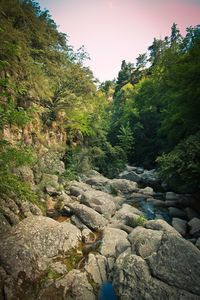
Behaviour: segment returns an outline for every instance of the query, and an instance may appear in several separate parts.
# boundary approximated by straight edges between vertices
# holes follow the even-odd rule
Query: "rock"
[[[185,211],[182,210],[178,208],[173,207],[169,207],[168,209],[169,213],[169,216],[173,218],[173,217],[177,218],[181,218],[186,219],[187,215],[186,215]]]
[[[112,193],[109,181],[109,179],[105,177],[98,173],[99,174],[96,174],[90,177],[85,179],[84,182],[90,185],[95,189],[108,193]]]
[[[200,216],[194,209],[190,207],[186,207],[184,210],[186,213],[189,220],[190,220],[194,218],[200,218]]]
[[[91,208],[86,206],[87,205],[76,203],[72,203],[74,204],[69,204],[67,205],[72,211],[86,226],[95,231],[98,231],[103,229],[107,223],[106,219],[101,215],[95,211]]]
[[[71,218],[71,220],[72,224],[73,224],[78,228],[81,230],[83,229],[87,229],[87,226],[81,222],[81,220],[75,215],[74,214]],[[70,211],[71,211],[71,210],[69,207]]]
[[[154,190],[150,187],[145,187],[147,188],[140,189],[139,192],[143,194],[153,196],[151,195],[155,194]]]
[[[139,216],[143,215],[143,213],[136,208],[131,206],[127,204],[123,204],[121,209],[118,210],[115,215],[112,219],[112,222],[115,223],[121,223],[128,226],[134,227],[138,224],[135,221],[137,220]]]
[[[125,194],[130,194],[128,193],[136,192],[138,191],[138,187],[137,183],[126,179],[112,179],[114,180],[110,180],[110,185],[116,187],[116,189]]]
[[[58,289],[63,288],[64,290],[63,298],[61,299],[78,300],[95,300],[96,298],[93,292],[93,287],[89,284],[87,276],[88,275],[84,272],[79,271],[81,270],[75,270],[75,269],[71,271],[61,279],[57,279],[55,284],[57,288]]]
[[[142,184],[143,182],[146,185],[155,185],[159,183],[158,176],[158,175],[155,169],[151,170],[144,170],[144,171],[140,176]]]
[[[116,211],[116,207],[112,196],[108,194],[101,191],[93,190],[94,189],[89,189],[89,190],[82,193],[81,202],[86,205],[92,208],[96,211],[101,214],[105,217],[108,218],[114,215],[115,211]]]
[[[117,176],[121,179],[126,179],[137,183],[141,181],[141,178],[140,177],[136,172],[132,171],[124,171]]]
[[[22,166],[20,167],[19,167],[13,170],[13,173],[17,176],[24,182],[31,184],[29,183],[34,184],[34,176],[33,172],[31,168],[27,166]]]
[[[103,256],[108,257],[113,256],[115,257],[127,249],[130,245],[129,241],[127,239],[127,233],[121,230],[114,228],[106,228],[103,233],[102,242],[100,248],[100,252]]]
[[[104,256],[100,255],[96,255],[96,257],[94,254],[90,253],[88,257],[88,260],[85,266],[85,271],[86,269],[87,273],[91,275],[93,281],[100,286],[103,283],[107,281],[107,260]]]
[[[93,232],[89,229],[88,228],[84,228],[82,231],[82,240],[84,243],[88,243],[95,242],[96,237],[95,236]]]
[[[196,244],[195,244],[198,249],[200,250],[200,237],[199,237],[196,242]]]
[[[200,235],[200,219],[195,217],[196,218],[194,218],[188,222],[189,228],[190,226],[190,231],[189,231],[191,235],[193,235],[197,237],[199,237]]]
[[[5,215],[0,214],[0,234],[7,231],[11,229],[11,226],[8,222],[4,216]]]
[[[19,221],[19,216],[13,213],[9,208],[5,207],[3,209],[3,213],[10,225],[14,225],[18,224],[20,220]]]
[[[61,195],[61,193],[58,189],[58,186],[56,187],[49,184],[48,183],[45,187],[46,192],[51,196],[57,196]]]
[[[59,253],[65,252],[72,248],[77,246],[81,238],[81,232],[73,225],[65,222],[59,223],[49,218],[41,216],[33,216],[25,219],[15,226],[7,233],[2,234],[0,248],[0,260],[2,265],[8,274],[12,274],[13,278],[17,278],[19,272],[21,271],[25,272],[26,276],[30,278],[34,278],[38,276],[38,270],[44,269],[46,265],[44,267],[44,257],[51,258],[55,256]]]
[[[128,233],[129,234],[133,229],[134,228],[123,224],[122,222],[122,224],[118,223],[112,223],[107,225],[109,226],[107,227],[116,228],[122,230]]]
[[[132,245],[132,252],[135,253],[143,258],[146,258],[153,254],[151,253],[157,252],[161,245],[162,235],[163,237],[163,232],[161,231],[156,231],[151,229],[147,229],[140,226],[136,228],[129,234],[128,239]]]
[[[161,220],[147,222],[145,226],[149,225],[158,229],[148,229],[140,227],[135,228],[129,236],[132,246],[132,253],[123,252],[116,260],[113,271],[113,284],[118,298],[123,300],[134,299],[186,299],[200,299],[200,288],[199,284],[200,278],[200,251],[193,245],[179,236],[181,235],[174,233],[174,229],[168,230],[169,224]],[[159,227],[165,230],[158,230]],[[164,223],[166,223],[166,228],[165,227]]]
[[[177,230],[182,236],[186,236],[187,228],[187,221],[183,220],[179,218],[172,218],[172,223],[173,229],[174,227],[176,231]]]
[[[150,220],[146,222],[145,221],[144,227],[148,229],[159,230],[160,230],[164,232],[172,233],[180,236],[178,232],[171,226],[165,221],[163,220]]]
[[[167,192],[165,198],[167,200],[179,200],[180,198],[179,194],[177,194],[173,192]]]
[[[55,174],[62,174],[65,170],[65,166],[63,161],[61,161],[62,155],[63,154],[53,151],[52,152],[48,151],[48,152],[42,154],[38,159],[37,165],[35,165],[33,170],[35,178],[37,178],[41,175],[38,173]]]
[[[165,207],[175,207],[179,206],[179,202],[176,200],[166,200],[165,202],[164,200]]]

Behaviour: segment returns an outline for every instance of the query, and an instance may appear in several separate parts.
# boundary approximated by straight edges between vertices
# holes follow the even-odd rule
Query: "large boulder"
[[[113,282],[114,288],[120,300],[141,299],[187,299],[200,299],[200,251],[192,244],[181,237],[174,229],[170,229],[170,225],[166,224],[161,220],[147,222],[144,226],[152,228],[146,228],[138,227],[133,230],[129,236],[129,240],[131,243],[132,249],[131,253],[127,252],[122,253],[118,258],[114,266],[113,275]]]
[[[115,215],[112,219],[112,223],[118,223],[133,227],[134,227],[138,224],[136,223],[140,215],[141,217],[143,214],[141,211],[134,207],[129,205],[130,204],[123,204],[121,208],[121,209],[118,210]]]
[[[118,190],[124,194],[129,194],[135,192],[137,192],[139,189],[137,183],[126,179],[112,179],[114,180],[110,180],[110,184],[112,188]]]
[[[128,248],[130,248],[130,244],[128,240],[127,241],[127,236],[128,236],[126,232],[119,229],[113,228],[106,228],[103,233],[102,242],[100,248],[100,252],[103,256],[108,257],[114,257],[116,258],[119,254],[123,252]]]
[[[85,269],[87,272],[92,278],[95,283],[100,286],[102,284],[107,281],[107,271],[108,267],[107,264],[107,260],[104,256],[97,254],[99,255],[95,255],[91,253],[90,253],[88,257],[88,260],[85,266]]]
[[[103,215],[104,217],[108,218],[114,215],[114,214],[116,210],[116,206],[114,202],[114,197],[108,194],[101,191],[99,191],[92,189],[90,189],[82,193],[81,202],[86,205],[92,208],[96,211]]]
[[[74,202],[74,203],[67,204],[67,205],[71,210],[81,221],[84,224],[94,231],[98,231],[104,229],[105,225],[107,224],[107,220],[100,214],[91,208],[83,204],[79,204],[78,202]]]
[[[81,232],[74,225],[64,222],[60,223],[49,218],[41,216],[33,216],[25,219],[5,233],[1,235],[0,252],[0,260],[2,265],[8,274],[12,274],[13,278],[17,278],[20,271],[25,273],[27,277],[34,278],[38,276],[38,271],[46,268],[46,263],[44,266],[44,257],[51,258],[55,256],[59,253],[63,253],[74,247],[78,246],[78,244],[81,238]]]

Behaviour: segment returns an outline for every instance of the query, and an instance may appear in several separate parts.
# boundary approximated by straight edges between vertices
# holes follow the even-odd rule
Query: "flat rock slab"
[[[100,214],[91,208],[83,204],[79,204],[78,202],[74,202],[74,203],[68,205],[74,214],[80,219],[82,223],[89,227],[91,230],[98,231],[104,229],[107,223],[107,220]]]
[[[129,247],[130,247],[130,243],[127,239],[127,235],[128,236],[126,232],[119,229],[113,228],[106,228],[103,233],[102,242],[100,248],[100,252],[103,256],[108,257],[110,256],[115,257],[125,250]]]

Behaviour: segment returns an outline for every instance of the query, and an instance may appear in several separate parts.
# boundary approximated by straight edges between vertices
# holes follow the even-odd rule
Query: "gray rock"
[[[85,270],[90,274],[94,282],[100,286],[102,284],[107,281],[107,260],[104,256],[100,255],[95,255],[90,253],[88,257],[88,260],[85,266]]]
[[[179,206],[179,202],[176,200],[166,200],[165,203],[165,207],[175,207]]]
[[[194,218],[188,222],[188,226],[189,225],[191,229],[190,230],[190,234],[195,236],[199,236],[200,234],[200,219],[198,218]]]
[[[11,229],[11,226],[6,219],[1,213],[0,215],[0,233],[6,232],[7,231]]]
[[[127,204],[123,204],[121,209],[118,210],[115,215],[112,219],[112,222],[115,223],[121,223],[128,226],[134,227],[138,224],[135,222],[141,214],[142,215],[144,214],[136,208],[131,206]]]
[[[5,207],[3,209],[3,213],[10,225],[14,225],[18,224],[20,220],[19,221],[19,216],[12,212],[9,208]]]
[[[93,287],[89,284],[87,276],[88,275],[84,272],[79,271],[81,270],[75,270],[75,269],[71,271],[61,279],[57,279],[55,283],[57,289],[64,289],[63,298],[63,299],[76,300],[95,300],[96,298],[93,292]]]
[[[134,229],[129,236],[132,246],[132,253],[123,252],[117,259],[113,271],[113,283],[117,296],[120,300],[139,299],[165,299],[200,299],[200,288],[199,284],[200,278],[200,251],[193,245],[182,238],[176,232],[174,235],[174,229],[169,229],[170,225],[161,220],[147,222],[145,225],[155,229],[146,229],[142,227],[138,227]]]
[[[35,179],[37,179],[40,177],[40,173],[53,174],[62,174],[65,170],[65,166],[63,161],[61,161],[62,155],[62,153],[60,153],[53,151],[54,152],[47,151],[49,152],[44,153],[39,157],[38,158],[37,164],[34,166],[33,170]]]
[[[107,223],[106,219],[101,215],[97,212],[95,211],[91,208],[86,206],[87,205],[76,203],[72,203],[74,204],[69,204],[67,205],[72,211],[81,221],[83,223],[88,227],[93,230],[95,231],[102,230],[105,226]]]
[[[164,232],[172,233],[177,235],[180,236],[180,235],[173,227],[169,225],[166,221],[162,220],[158,219],[160,220],[150,220],[146,222],[145,221],[144,227],[148,229],[159,230],[160,230]]]
[[[200,216],[194,209],[190,207],[186,207],[184,210],[186,213],[189,220],[190,220],[194,218],[200,218]]]
[[[28,166],[23,166],[19,167],[13,170],[13,173],[20,178],[23,182],[27,182],[32,184],[34,184],[34,175],[32,169]]]
[[[144,172],[140,175],[141,179],[141,182],[147,185],[154,185],[158,183],[159,182],[158,177],[158,175],[155,169],[151,170],[144,170]]]
[[[199,237],[196,242],[196,244],[195,244],[198,249],[200,250],[200,237]]]
[[[187,230],[187,221],[183,220],[179,218],[172,218],[172,224],[173,228],[179,232],[182,236],[186,236]]]
[[[153,254],[157,252],[161,245],[162,235],[163,237],[163,232],[161,231],[156,231],[151,229],[147,229],[140,226],[136,228],[129,234],[128,239],[131,243],[132,247],[132,253],[134,253],[140,256],[144,259],[145,259]]]
[[[167,192],[165,198],[167,200],[179,200],[180,198],[179,194],[177,194],[173,192]]]
[[[182,210],[178,208],[173,207],[169,207],[168,209],[169,213],[169,216],[173,218],[173,217],[177,218],[181,218],[186,219],[187,215],[186,215],[185,211]]]
[[[108,218],[114,215],[116,208],[115,204],[113,200],[114,197],[113,197],[110,195],[101,191],[93,190],[94,189],[89,189],[89,190],[82,193],[81,202],[86,205],[92,208],[105,217]]]
[[[119,229],[113,228],[106,228],[103,233],[102,242],[100,248],[100,252],[103,256],[108,257],[112,256],[115,257],[121,253],[118,252],[124,252],[130,245],[129,241],[127,239],[127,233]],[[117,249],[115,248],[118,247]]]
[[[81,232],[73,225],[65,222],[59,223],[49,218],[41,216],[33,216],[25,219],[15,226],[7,233],[2,234],[0,248],[0,260],[2,265],[8,274],[12,274],[13,278],[17,278],[19,272],[24,271],[28,278],[34,278],[38,276],[38,269],[42,269],[45,267],[43,257],[47,257],[49,258],[53,257],[59,253],[65,252],[72,248],[77,246],[81,238]]]
[[[72,224],[73,224],[78,228],[79,228],[80,230],[87,229],[87,226],[81,222],[81,220],[75,215],[74,214],[71,218],[71,220]],[[73,211],[70,209],[69,207],[70,211]]]
[[[143,194],[153,196],[151,195],[155,194],[154,190],[150,187],[145,187],[147,188],[140,189],[139,192]]]
[[[98,173],[99,174],[97,174],[85,179],[85,183],[89,184],[90,185],[95,189],[108,193],[111,193],[111,190],[110,186],[109,179],[105,177]]]
[[[95,236],[93,232],[89,229],[88,228],[84,228],[82,231],[82,239],[84,243],[88,243],[95,242],[96,237]]]
[[[124,171],[117,176],[121,179],[126,179],[137,183],[141,181],[141,178],[140,177],[136,172],[132,171]]]
[[[112,179],[114,180],[110,180],[110,185],[115,186],[116,186],[117,189],[121,192],[125,194],[128,194],[133,192],[137,192],[139,190],[138,187],[137,183],[126,179]]]

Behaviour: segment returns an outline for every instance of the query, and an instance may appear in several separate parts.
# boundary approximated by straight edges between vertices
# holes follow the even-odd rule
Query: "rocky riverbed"
[[[39,208],[27,204],[5,203],[8,217],[1,215],[0,254],[0,299],[40,300],[69,299],[85,300],[97,299],[100,287],[107,282],[111,282],[117,299],[123,300],[138,299],[200,299],[200,216],[191,206],[191,195],[185,194],[176,194],[172,192],[157,192],[151,187],[158,186],[155,171],[145,171],[141,168],[128,167],[117,179],[109,179],[104,177],[96,171],[91,171],[69,185],[59,185],[57,175],[48,175],[50,179],[44,188],[50,198],[48,216],[43,216]],[[20,220],[20,213],[23,209],[26,218]],[[101,290],[99,299],[106,299]]]

